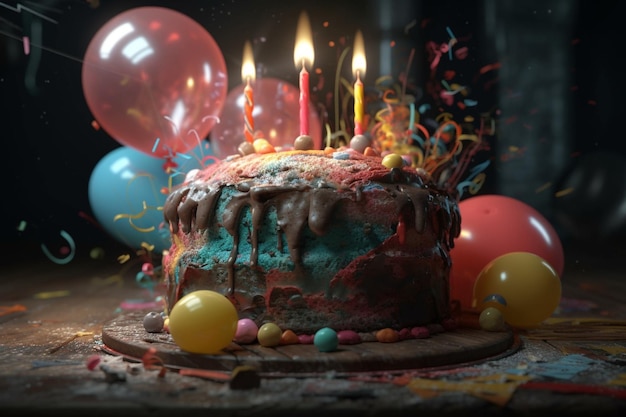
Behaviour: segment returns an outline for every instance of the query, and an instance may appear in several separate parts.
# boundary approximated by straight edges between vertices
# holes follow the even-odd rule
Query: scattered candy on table
[[[163,331],[164,323],[164,318],[160,313],[156,312],[148,312],[143,319],[143,325],[145,330],[150,333],[159,333]]]
[[[316,332],[314,338],[313,342],[320,352],[329,352],[334,351],[338,348],[339,340],[336,331],[328,327],[324,327]]]
[[[484,330],[491,331],[499,331],[504,330],[505,324],[503,316],[501,312],[497,308],[493,307],[487,307],[480,313],[479,318],[479,323],[480,327]]]
[[[269,347],[274,347],[279,345],[281,340],[282,335],[282,331],[279,326],[275,324],[270,322],[262,325],[259,329],[257,336],[258,341],[262,346]]]
[[[259,330],[258,326],[252,319],[248,318],[243,318],[238,321],[237,328],[235,336],[233,340],[234,342],[244,344],[249,344],[254,342],[257,338],[257,334]]]

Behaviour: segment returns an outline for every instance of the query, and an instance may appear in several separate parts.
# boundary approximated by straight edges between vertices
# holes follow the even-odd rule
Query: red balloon
[[[482,195],[469,198],[458,203],[461,216],[461,232],[450,254],[452,262],[450,277],[450,294],[452,302],[459,302],[463,311],[478,311],[472,305],[472,297],[475,281],[485,266],[497,257],[513,252],[529,252],[542,258],[561,276],[564,265],[564,255],[561,240],[553,227],[541,213],[525,203],[510,197],[498,195]]]
[[[252,84],[254,103],[253,116],[255,132],[263,132],[264,137],[275,147],[293,147],[294,141],[300,134],[299,109],[299,89],[290,83],[274,78],[259,78]],[[244,130],[244,87],[243,83],[231,90],[226,97],[221,120],[212,130],[210,140],[213,153],[220,158],[224,158],[230,155],[237,154],[239,145],[245,141]],[[321,149],[322,138],[320,118],[311,102],[309,108],[309,135],[313,138],[315,149]]]
[[[124,12],[116,16],[100,28],[89,44],[85,54],[82,75],[83,92],[89,107],[96,120],[108,134],[120,143],[156,157],[165,157],[190,150],[198,145],[198,138],[205,138],[219,118],[227,92],[228,83],[226,65],[222,52],[213,38],[199,23],[181,13],[163,7],[139,7]]]

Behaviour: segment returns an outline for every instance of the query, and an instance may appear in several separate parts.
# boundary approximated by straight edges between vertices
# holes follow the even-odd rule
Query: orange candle
[[[253,116],[254,104],[254,97],[251,83],[255,78],[255,68],[252,50],[250,42],[247,41],[244,46],[242,70],[242,77],[246,85],[244,89],[244,135],[247,142],[252,143],[254,139],[254,120]]]
[[[355,75],[356,79],[354,86],[354,134],[359,135],[363,134],[364,128],[364,90],[361,78],[365,76],[366,64],[364,42],[361,31],[357,31],[355,36],[353,52],[352,67],[353,74]]]
[[[299,114],[300,124],[300,135],[309,135],[309,74],[306,68],[307,64],[312,67],[314,59],[314,53],[311,28],[307,14],[303,11],[300,15],[297,28],[296,39],[294,50],[294,61],[296,68],[301,68],[299,79],[300,96],[299,100],[300,110]]]

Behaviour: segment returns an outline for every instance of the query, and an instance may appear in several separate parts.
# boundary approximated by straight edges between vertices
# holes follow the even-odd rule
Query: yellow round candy
[[[238,320],[238,313],[230,300],[220,293],[208,290],[199,290],[190,293],[181,298],[174,306],[169,315],[169,331],[174,341],[182,350],[193,353],[208,354],[218,353],[232,342],[236,332]]]
[[[504,329],[504,319],[502,313],[497,308],[493,307],[486,307],[481,313],[479,317],[479,323],[482,329],[489,331],[500,331]]]
[[[382,161],[382,165],[390,169],[395,168],[401,168],[404,164],[404,162],[402,156],[398,154],[392,153],[385,156]]]
[[[274,323],[270,323],[266,323],[261,326],[258,331],[257,338],[258,342],[263,346],[268,347],[272,347],[277,346],[281,343],[282,331],[279,326]]]
[[[500,256],[488,263],[479,274],[474,284],[473,303],[478,309],[483,310],[488,307],[497,308],[502,314],[505,322],[514,327],[521,328],[531,328],[536,327],[553,313],[559,304],[561,296],[561,284],[559,276],[551,265],[539,256],[528,252],[512,252]]]
[[[254,149],[257,153],[262,149],[268,146],[270,146],[270,144],[268,140],[264,138],[258,138],[253,141],[253,147]]]

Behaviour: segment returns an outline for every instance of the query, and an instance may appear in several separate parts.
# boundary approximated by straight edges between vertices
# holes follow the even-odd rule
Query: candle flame
[[[366,70],[366,62],[364,42],[363,36],[361,30],[357,31],[355,36],[353,50],[352,67],[352,71],[355,77],[359,77],[364,78]]]
[[[308,16],[305,12],[301,12],[298,22],[294,52],[294,62],[297,69],[304,65],[313,66],[314,58],[314,53],[312,36],[312,32]]]
[[[242,67],[241,71],[242,77],[244,83],[248,81],[254,81],[256,73],[255,68],[254,60],[251,43],[247,40],[244,45],[243,58],[242,63]]]

